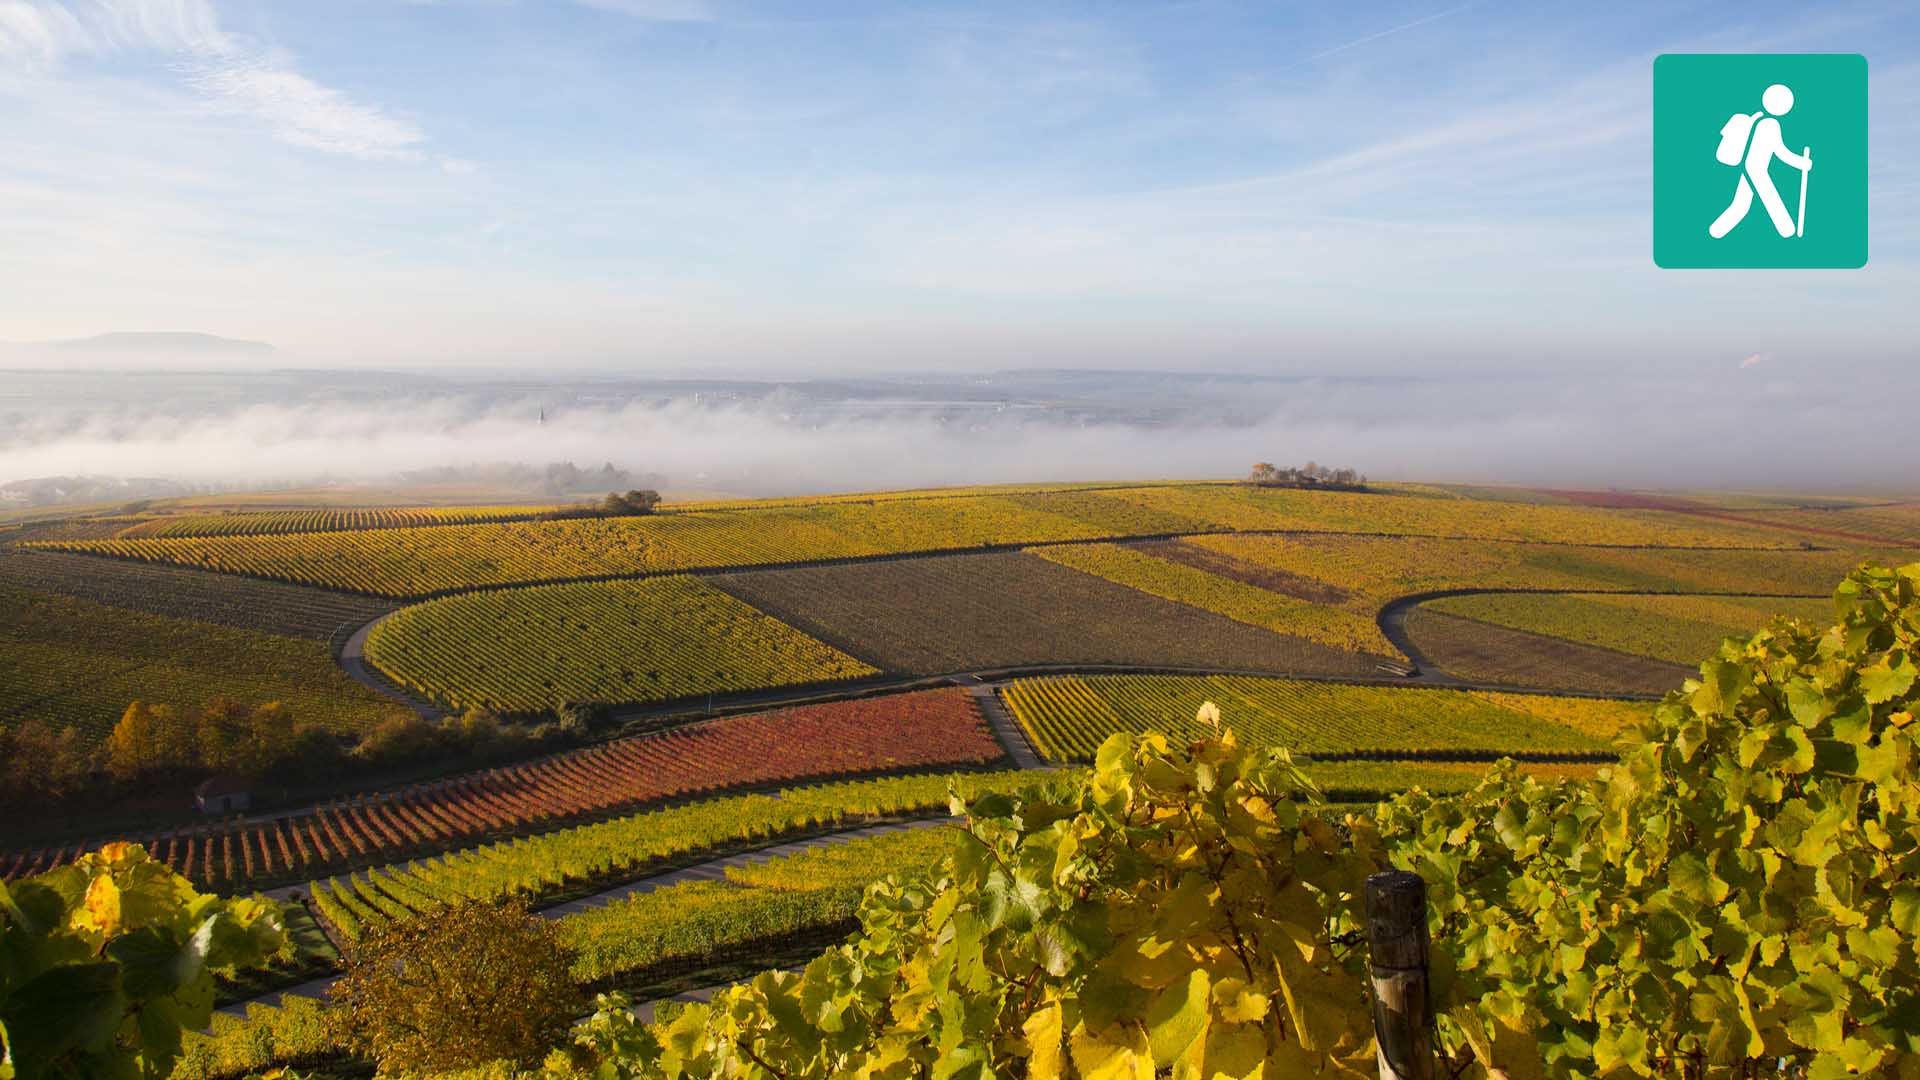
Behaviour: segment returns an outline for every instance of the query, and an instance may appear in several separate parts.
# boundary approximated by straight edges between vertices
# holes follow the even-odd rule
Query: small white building
[[[248,786],[239,780],[228,776],[214,776],[200,784],[195,791],[196,803],[202,812],[209,815],[220,815],[249,810],[251,803],[251,792]]]

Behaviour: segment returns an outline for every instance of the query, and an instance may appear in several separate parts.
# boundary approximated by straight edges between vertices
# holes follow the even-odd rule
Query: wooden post
[[[1434,1080],[1437,1074],[1433,1018],[1428,986],[1429,943],[1424,881],[1415,873],[1395,870],[1371,875],[1365,883],[1364,895],[1370,962],[1372,1010],[1378,1049],[1378,1067],[1380,1080]]]

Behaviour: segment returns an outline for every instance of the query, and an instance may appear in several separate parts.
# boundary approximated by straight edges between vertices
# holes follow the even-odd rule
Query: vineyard
[[[1423,604],[1408,611],[1404,625],[1413,645],[1429,664],[1456,678],[1511,686],[1614,694],[1663,693],[1677,687],[1694,673],[1689,667],[1583,645],[1566,640],[1521,631],[1440,613]]]
[[[346,867],[370,865],[650,803],[743,788],[860,773],[991,764],[1004,756],[967,692],[955,689],[832,703],[711,720],[557,755],[532,763],[485,771],[329,805],[271,820],[222,823],[165,832],[142,840],[154,857],[203,885],[228,889],[259,887],[262,882],[301,880]],[[11,880],[41,872],[76,858],[83,846],[0,853],[0,878]]]
[[[390,602],[309,588],[168,566],[98,558],[51,551],[0,551],[0,584],[40,590],[111,607],[325,642],[343,627],[361,625],[394,609]]]
[[[590,824],[313,883],[311,891],[318,912],[343,936],[350,939],[387,920],[407,919],[462,900],[522,894],[543,900],[588,887],[638,878],[650,868],[692,856],[759,845],[804,832],[848,828],[889,817],[944,814],[952,789],[968,793],[1005,790],[1034,782],[1030,773],[1006,772],[929,775],[852,782],[712,800]]]
[[[1792,509],[1742,513],[1742,517],[1775,525],[1781,528],[1844,532],[1855,535],[1877,537],[1888,544],[1920,549],[1920,502],[1886,506],[1852,507],[1833,509]]]
[[[366,730],[393,714],[394,704],[350,679],[336,666],[324,643],[121,609],[53,593],[0,586],[0,725],[11,727],[37,720],[56,730],[72,726],[89,745],[104,739],[133,700],[191,708],[221,696],[247,703],[283,702],[294,719],[345,732]]]
[[[157,516],[128,527],[119,534],[121,538],[153,538],[247,536],[486,523],[531,519],[554,507],[514,505],[496,506],[389,508],[324,508]]]
[[[1411,494],[1314,492],[1221,485],[1165,485],[1128,488],[831,501],[679,512],[636,518],[453,524],[258,535],[150,536],[52,542],[67,550],[182,565],[403,599],[492,585],[871,556],[1213,531],[1258,530],[1457,536],[1511,541],[1725,548],[1792,546],[1776,531],[1657,512],[1484,502]]]
[[[749,966],[785,941],[844,927],[852,919],[861,890],[878,876],[933,865],[955,837],[950,829],[921,829],[850,841],[728,872],[727,880],[671,886],[560,920],[564,942],[578,952],[574,975],[583,983],[601,986],[707,967],[714,957],[747,954]],[[186,1032],[183,1057],[171,1080],[233,1080],[289,1061],[317,1061],[338,1055],[327,1006],[314,998],[287,995],[278,1006],[249,1005],[244,1018],[219,1013],[206,1033]]]
[[[1405,595],[1460,588],[1670,592],[1674,593],[1741,592],[1819,597],[1860,558],[1858,551],[1735,551],[1636,549],[1565,545],[1547,546],[1495,542],[1352,536],[1348,537],[1206,536],[1183,541],[1261,570],[1284,573],[1303,583],[1318,584],[1329,605],[1370,618],[1383,604]]]
[[[367,659],[395,682],[455,708],[476,707],[511,713],[536,713],[575,703],[630,703],[666,701],[710,693],[842,681],[876,674],[875,669],[689,576],[566,584],[460,595],[406,608],[374,627],[364,646]]]
[[[861,838],[781,857],[744,868],[728,868],[725,882],[688,882],[641,894],[560,920],[562,939],[578,952],[573,975],[581,984],[600,985],[680,967],[693,967],[713,956],[744,945],[777,943],[813,931],[850,926],[864,888],[891,873],[910,873],[933,866],[957,840],[953,829],[925,828]]]
[[[1675,663],[1713,653],[1723,637],[1750,635],[1776,614],[1819,620],[1830,616],[1832,603],[1823,599],[1573,594],[1548,595],[1492,594],[1449,597],[1427,602],[1439,613]]]
[[[1191,718],[1205,701],[1215,702],[1243,739],[1319,757],[1493,757],[1501,755],[1576,756],[1603,750],[1608,740],[1589,732],[1622,726],[1648,707],[1620,702],[1573,705],[1541,705],[1522,711],[1512,699],[1449,690],[1356,686],[1254,677],[1105,675],[1101,676],[1051,676],[1016,680],[1005,689],[1004,698],[1039,750],[1055,760],[1087,760],[1112,733],[1162,730],[1167,718]],[[1203,729],[1188,719],[1169,734],[1192,739]],[[1610,711],[1620,719],[1617,725],[1596,717]]]
[[[1297,598],[1118,544],[1088,544],[1034,548],[1031,553],[1046,559],[1167,600],[1223,615],[1229,618],[1278,633],[1304,638],[1333,648],[1382,656],[1398,655],[1371,618]]]
[[[896,673],[936,674],[1053,663],[1107,663],[1345,674],[1372,673],[1372,661],[1349,651],[1282,635],[1108,581],[1031,555],[995,553],[720,575],[707,580],[761,609]]]

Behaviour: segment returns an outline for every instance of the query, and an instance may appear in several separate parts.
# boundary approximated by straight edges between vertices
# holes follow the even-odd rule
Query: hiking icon
[[[1723,165],[1740,166],[1742,170],[1732,202],[1709,226],[1709,235],[1716,240],[1723,238],[1745,219],[1757,194],[1780,238],[1804,237],[1808,180],[1812,166],[1810,146],[1797,155],[1788,149],[1783,139],[1779,117],[1788,113],[1794,106],[1794,92],[1785,84],[1773,83],[1762,93],[1762,112],[1734,114],[1722,127],[1715,157]],[[1790,214],[1769,172],[1775,157],[1800,171],[1798,214]]]

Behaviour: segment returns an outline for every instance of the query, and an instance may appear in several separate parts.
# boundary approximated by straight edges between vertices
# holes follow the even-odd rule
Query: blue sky
[[[1303,373],[1865,371],[1910,376],[1919,329],[1920,11],[1913,4],[1147,3],[874,4],[716,0],[0,0],[0,340],[41,340],[129,329],[187,329],[268,340],[313,363],[540,367],[799,374],[879,369],[1092,366]],[[1648,253],[1651,58],[1666,51],[1865,52],[1872,74],[1872,263],[1863,271],[1749,273],[1658,271]]]

